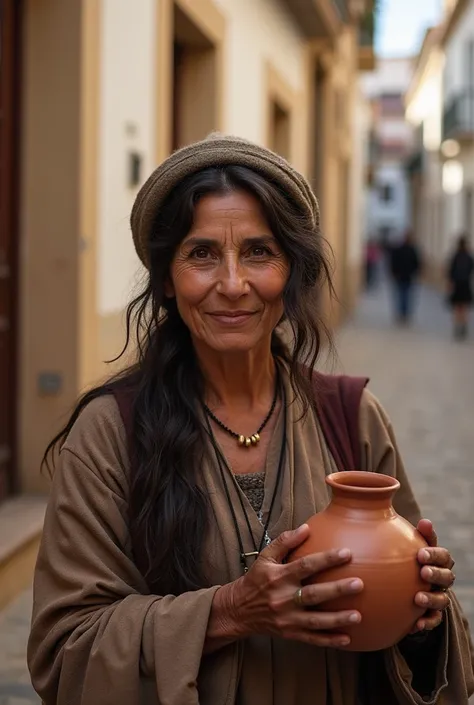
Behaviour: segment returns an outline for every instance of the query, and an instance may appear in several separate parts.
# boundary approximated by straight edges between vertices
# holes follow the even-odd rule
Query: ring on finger
[[[302,607],[303,605],[302,592],[302,588],[300,587],[295,593],[293,599],[295,603],[298,607]]]

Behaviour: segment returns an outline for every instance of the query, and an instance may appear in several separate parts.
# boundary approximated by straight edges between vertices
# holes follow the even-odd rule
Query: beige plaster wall
[[[98,214],[98,265],[97,269],[98,291],[97,306],[100,317],[108,317],[125,307],[140,269],[131,238],[129,221],[131,209],[139,187],[156,165],[156,69],[155,60],[158,33],[156,0],[102,0],[101,38],[99,59],[101,76],[99,141],[98,148],[99,175],[98,190],[99,207]],[[137,154],[141,160],[141,181],[137,186],[128,182],[131,154]]]
[[[97,46],[97,4],[91,0],[45,0],[39,3],[34,0],[26,0],[24,12],[23,99],[21,184],[20,261],[20,380],[18,412],[19,438],[19,468],[21,487],[26,492],[44,491],[45,483],[39,476],[39,462],[45,446],[57,429],[59,420],[73,403],[86,380],[95,372],[97,333],[95,313],[95,163],[94,154],[96,117],[95,112],[98,76],[95,61]],[[38,387],[39,374],[49,372],[59,375],[60,387],[56,394],[41,393]]]

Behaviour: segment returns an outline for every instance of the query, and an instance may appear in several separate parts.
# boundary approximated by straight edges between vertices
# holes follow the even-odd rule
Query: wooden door
[[[18,210],[18,162],[20,55],[19,47],[20,27],[19,23],[21,0],[0,0],[0,500],[15,490],[14,474],[16,410],[17,308],[18,234],[17,224]]]

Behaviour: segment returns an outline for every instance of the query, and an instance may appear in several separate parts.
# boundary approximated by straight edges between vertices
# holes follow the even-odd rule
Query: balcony
[[[474,86],[457,92],[448,103],[444,112],[443,119],[443,141],[449,139],[453,139],[459,142],[470,142],[474,141]]]
[[[311,39],[328,38],[332,39],[340,33],[343,24],[353,21],[358,21],[367,14],[373,13],[375,0],[282,0],[297,22],[304,35]]]
[[[305,36],[311,39],[322,38],[333,38],[339,34],[342,23],[348,19],[348,4],[351,0],[283,0],[294,17]]]

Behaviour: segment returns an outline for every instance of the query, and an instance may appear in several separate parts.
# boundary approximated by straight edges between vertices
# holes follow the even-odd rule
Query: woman
[[[417,525],[432,546],[419,556],[421,574],[439,590],[413,596],[426,609],[413,634],[392,650],[363,657],[339,648],[349,643],[343,627],[361,619],[357,612],[315,613],[306,609],[338,594],[355,594],[364,587],[357,579],[320,586],[302,586],[304,578],[350,559],[347,551],[318,554],[288,565],[284,558],[309,535],[305,520],[328,503],[325,475],[337,469],[324,438],[308,378],[320,350],[322,336],[315,299],[328,271],[320,235],[318,205],[307,182],[277,155],[243,140],[216,135],[176,152],[155,171],[139,193],[131,218],[135,248],[150,274],[143,293],[128,307],[128,323],[135,319],[139,343],[137,364],[85,396],[50,450],[60,447],[36,571],[34,612],[29,647],[29,664],[34,685],[46,705],[220,705],[339,705],[438,702],[464,704],[473,685],[466,626],[453,593],[453,561],[447,549],[437,547],[431,522],[421,521],[385,412],[367,390],[359,403],[361,467],[398,476],[398,510]],[[275,331],[285,317],[296,337],[290,352]]]
[[[468,333],[468,324],[469,308],[472,304],[473,296],[471,281],[474,270],[474,259],[469,250],[468,241],[467,236],[463,235],[459,237],[456,249],[449,262],[447,274],[449,293],[449,302],[453,310],[454,336],[457,339],[462,340],[466,338]]]

